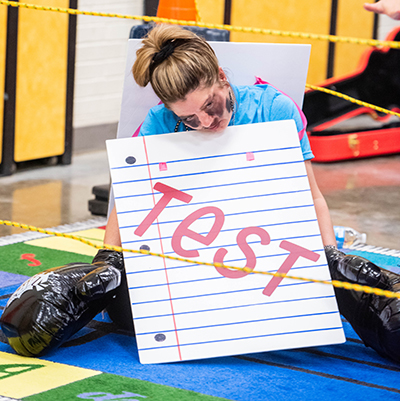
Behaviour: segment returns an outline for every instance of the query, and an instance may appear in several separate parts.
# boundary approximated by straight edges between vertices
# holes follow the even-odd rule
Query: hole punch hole
[[[147,245],[143,245],[138,249],[146,251],[150,251],[150,247]]]
[[[160,162],[159,165],[159,170],[162,171],[167,171],[167,163],[164,162]]]
[[[136,163],[136,158],[132,156],[128,156],[125,160],[126,163],[132,165]]]
[[[255,160],[255,157],[253,152],[247,152],[246,155],[246,159],[247,161],[251,161]]]
[[[166,338],[165,334],[159,333],[160,334],[156,334],[154,338],[157,342],[162,342],[166,340]]]

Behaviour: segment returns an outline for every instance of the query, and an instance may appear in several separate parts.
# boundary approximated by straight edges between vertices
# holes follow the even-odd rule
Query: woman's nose
[[[200,123],[202,127],[207,128],[213,123],[215,117],[211,116],[205,112],[201,112],[198,116]]]

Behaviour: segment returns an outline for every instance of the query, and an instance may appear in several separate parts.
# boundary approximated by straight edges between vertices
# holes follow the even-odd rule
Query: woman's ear
[[[219,79],[222,81],[227,81],[227,79],[226,75],[221,66],[219,68]]]

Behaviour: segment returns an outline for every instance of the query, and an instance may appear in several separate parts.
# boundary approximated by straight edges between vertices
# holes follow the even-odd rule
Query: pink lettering
[[[256,265],[256,257],[252,249],[248,244],[247,239],[248,236],[254,234],[259,236],[261,240],[261,245],[268,245],[270,242],[270,237],[268,233],[263,229],[258,227],[248,227],[243,229],[238,233],[237,238],[237,243],[239,247],[242,251],[246,257],[246,267],[253,270]],[[250,273],[245,271],[236,270],[232,270],[225,268],[220,267],[216,267],[216,270],[222,275],[228,278],[240,278],[244,277]],[[223,264],[224,258],[228,251],[224,248],[220,248],[216,253],[214,257],[214,263],[219,263]]]
[[[287,274],[299,258],[303,257],[312,261],[315,262],[319,259],[320,255],[314,252],[302,247],[287,241],[282,241],[279,246],[281,248],[286,250],[290,252],[288,256],[282,265],[277,272],[281,274]],[[273,277],[263,291],[263,294],[267,296],[271,296],[283,279],[282,277]]]
[[[192,213],[181,222],[175,231],[172,238],[172,247],[175,253],[183,257],[195,257],[199,256],[199,252],[196,250],[186,250],[182,248],[181,242],[183,237],[185,236],[207,246],[211,244],[219,234],[224,223],[225,217],[221,209],[214,207],[204,207]],[[215,220],[211,229],[208,234],[204,236],[189,229],[190,225],[197,220],[207,214],[214,214]]]
[[[154,207],[138,227],[135,231],[135,235],[142,236],[165,208],[169,203],[172,199],[176,199],[186,203],[188,203],[192,200],[192,196],[181,191],[161,183],[157,182],[154,187],[155,190],[160,192],[164,194]]]

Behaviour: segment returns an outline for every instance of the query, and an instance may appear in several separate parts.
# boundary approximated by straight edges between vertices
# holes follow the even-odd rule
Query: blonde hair
[[[147,37],[143,41],[143,46],[136,52],[137,58],[132,68],[133,76],[138,85],[144,87],[150,82],[155,93],[167,107],[174,102],[185,99],[187,94],[201,86],[210,86],[218,81],[219,73],[219,66],[217,58],[211,46],[202,38],[190,31],[177,26],[165,25],[159,25],[151,30]],[[154,64],[154,56],[161,51],[165,45],[179,39],[180,44],[175,47],[172,54],[159,63]]]

